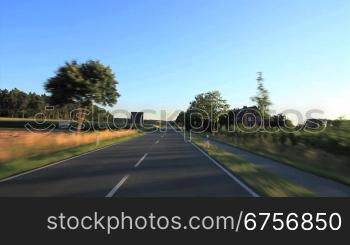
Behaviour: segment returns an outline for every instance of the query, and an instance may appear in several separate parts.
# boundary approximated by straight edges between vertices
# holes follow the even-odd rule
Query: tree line
[[[40,95],[32,92],[28,93],[22,91],[16,88],[11,90],[4,89],[0,89],[0,117],[19,117],[23,118],[34,117],[38,113],[44,111],[45,105],[48,105],[48,97],[44,94]]]
[[[4,89],[0,89],[0,117],[19,118],[31,118],[43,116],[48,119],[53,119],[70,120],[73,115],[74,117],[74,112],[77,108],[77,105],[73,103],[66,103],[61,105],[51,106],[50,99],[49,95],[41,94],[37,94],[33,92],[27,93],[16,88],[11,90]],[[94,113],[90,113],[87,117],[88,120],[93,120],[97,121],[98,119],[107,120],[112,120],[113,116],[106,110],[96,105],[91,105],[88,109],[90,111],[94,111]]]
[[[270,99],[268,90],[265,87],[263,83],[264,79],[261,72],[258,72],[257,81],[257,94],[251,98],[251,102],[255,102],[256,105],[248,107],[230,109],[230,106],[225,99],[223,99],[219,91],[211,91],[197,95],[190,104],[186,111],[180,112],[175,121],[179,125],[183,126],[187,129],[195,129],[211,131],[215,130],[219,130],[223,128],[226,130],[238,125],[242,125],[247,128],[262,127],[266,128],[275,127],[288,127],[293,126],[292,122],[286,118],[286,116],[282,114],[272,115],[269,112],[269,106],[272,104]]]

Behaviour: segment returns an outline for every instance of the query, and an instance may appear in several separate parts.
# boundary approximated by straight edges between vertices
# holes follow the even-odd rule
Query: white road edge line
[[[205,152],[196,145],[194,143],[190,142],[194,147],[198,150],[210,160],[217,166],[222,170],[230,177],[234,180],[243,188],[250,194],[254,197],[259,197],[259,195],[244,183],[241,181],[229,171],[225,168],[219,163]]]
[[[46,168],[51,167],[69,160],[71,160],[75,158],[81,157],[81,156],[89,154],[97,151],[102,150],[106,148],[111,147],[120,143],[116,143],[116,144],[109,145],[98,149],[81,154],[73,157],[56,162],[50,164],[37,168],[27,171],[24,172],[16,175],[10,176],[6,178],[2,179],[0,179],[0,183],[3,182],[8,181],[15,178],[32,173]]]
[[[141,159],[139,159],[139,160],[134,166],[134,168],[137,168],[146,157],[147,157],[148,153],[145,153]]]
[[[128,175],[127,175],[123,177],[113,188],[105,197],[110,198],[108,197],[113,197],[113,196],[116,192],[123,184],[127,179],[130,176]]]
[[[157,144],[159,143],[159,140],[158,140],[154,143]]]

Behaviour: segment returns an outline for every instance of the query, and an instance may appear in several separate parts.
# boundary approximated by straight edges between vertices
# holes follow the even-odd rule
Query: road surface
[[[169,130],[165,133],[159,132],[152,133],[90,153],[13,178],[0,182],[0,196],[33,197],[41,196],[48,197],[195,197],[202,196],[206,197],[217,196],[223,197],[242,196],[256,196],[256,193],[216,162],[199,150],[189,142],[185,142],[182,136],[173,130]]]

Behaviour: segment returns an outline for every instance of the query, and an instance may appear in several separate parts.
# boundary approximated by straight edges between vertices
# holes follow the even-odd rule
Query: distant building
[[[143,112],[131,112],[131,115],[130,122],[132,125],[139,124],[143,124]]]

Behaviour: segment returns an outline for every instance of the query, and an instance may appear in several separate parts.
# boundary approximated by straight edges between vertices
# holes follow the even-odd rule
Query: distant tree
[[[75,61],[65,63],[65,65],[59,68],[54,77],[49,78],[45,84],[45,88],[48,93],[50,93],[50,103],[53,105],[58,105],[63,106],[69,104],[75,104],[80,110],[78,122],[78,131],[80,130],[86,115],[82,111],[95,103],[98,104],[111,106],[117,103],[117,99],[120,95],[117,90],[116,86],[118,83],[110,67],[102,64],[98,61],[90,60],[85,63],[80,64]]]
[[[209,124],[205,126],[206,129],[208,125],[216,127],[220,114],[226,113],[228,111],[229,107],[226,100],[222,98],[222,97],[219,91],[210,91],[212,92],[202,93],[196,96],[195,97],[194,101],[191,102],[187,113],[189,114],[193,114],[198,113],[202,115],[201,119],[205,121]]]
[[[343,121],[347,120],[346,117],[346,115],[342,115],[340,116],[335,120]]]
[[[294,127],[293,122],[284,115],[285,114],[279,113],[281,114],[274,115],[269,117],[269,118],[270,125],[267,126],[274,127],[290,127],[288,128]]]
[[[1,88],[0,90],[0,116],[8,116],[9,112],[9,91],[6,89],[2,90]]]
[[[268,90],[265,87],[263,83],[264,79],[262,75],[262,72],[258,72],[257,82],[258,84],[257,91],[257,95],[253,97],[251,97],[252,102],[256,102],[257,106],[263,117],[264,118],[268,117],[269,115],[269,106],[273,103],[271,103]]]
[[[34,115],[40,112],[43,112],[45,104],[45,100],[44,97],[31,92],[27,95],[28,97],[27,112],[27,116],[36,116]]]
[[[181,111],[178,115],[175,121],[178,125],[184,126],[185,122],[185,112],[183,111]]]
[[[16,88],[9,91],[9,92],[7,96],[8,109],[9,113],[10,116],[13,117],[20,115],[23,117],[24,117],[28,103],[28,99],[27,94],[23,92]]]

